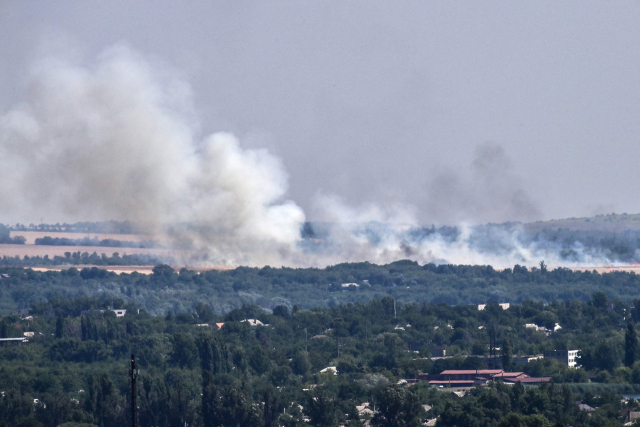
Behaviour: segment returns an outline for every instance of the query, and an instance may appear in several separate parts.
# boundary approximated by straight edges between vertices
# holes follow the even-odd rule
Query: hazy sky
[[[544,219],[612,212],[640,213],[640,1],[491,2],[259,1],[20,1],[0,0],[0,115],[22,100],[28,90],[24,78],[33,60],[45,50],[74,49],[89,61],[115,43],[125,43],[153,61],[178,73],[192,85],[202,132],[233,131],[245,147],[265,147],[282,160],[289,175],[289,197],[297,202],[313,221],[318,195],[336,194],[352,205],[403,203],[415,206],[423,223],[449,223],[461,220],[492,221]]]

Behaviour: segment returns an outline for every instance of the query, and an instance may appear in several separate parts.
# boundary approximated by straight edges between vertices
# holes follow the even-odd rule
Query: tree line
[[[390,297],[402,304],[420,303],[460,305],[485,303],[491,301],[521,303],[529,299],[546,303],[557,301],[588,301],[595,292],[602,292],[609,298],[628,302],[640,297],[640,276],[634,273],[618,272],[603,274],[590,271],[574,271],[563,268],[550,269],[538,267],[530,268],[518,265],[500,271],[488,266],[418,264],[408,260],[382,265],[367,263],[346,263],[324,268],[260,268],[240,267],[230,270],[193,271],[185,268],[176,271],[167,265],[155,265],[153,275],[111,273],[95,268],[69,268],[62,271],[40,272],[18,267],[23,264],[38,265],[137,265],[158,261],[152,256],[114,254],[110,256],[77,251],[53,258],[30,257],[25,259],[3,258],[0,262],[10,266],[0,268],[0,313],[25,309],[36,303],[56,295],[70,296],[83,295],[99,298],[118,298],[137,304],[154,315],[191,311],[198,301],[210,301],[215,314],[223,314],[244,304],[255,304],[270,310],[277,305],[298,306],[302,308],[329,307]]]

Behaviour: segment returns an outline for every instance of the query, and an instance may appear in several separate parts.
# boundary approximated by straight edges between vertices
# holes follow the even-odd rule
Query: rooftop
[[[488,369],[482,369],[480,370],[448,370],[442,371],[440,375],[496,375],[505,372],[501,369],[496,369],[492,370]]]

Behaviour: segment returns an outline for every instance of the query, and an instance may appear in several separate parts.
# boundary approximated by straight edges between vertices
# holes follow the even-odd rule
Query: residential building
[[[506,372],[501,369],[486,369],[482,370],[448,370],[442,371],[439,375],[423,374],[418,374],[418,380],[423,381],[427,381],[431,384],[441,387],[462,388],[467,388],[486,384],[490,381],[501,381],[507,384],[513,384],[520,382],[525,385],[535,385],[544,382],[548,382],[552,379],[548,377],[532,378],[522,372]]]

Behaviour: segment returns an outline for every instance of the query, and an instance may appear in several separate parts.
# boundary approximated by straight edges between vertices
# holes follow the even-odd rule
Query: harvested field
[[[135,272],[148,275],[153,273],[153,266],[104,266],[82,265],[75,266],[61,266],[29,267],[35,271],[60,271],[65,270],[71,267],[74,267],[80,270],[84,268],[90,268],[94,267],[106,270],[106,271],[118,273],[130,273]]]
[[[98,255],[105,254],[109,256],[116,252],[121,256],[126,254],[129,255],[137,254],[154,255],[161,257],[171,257],[175,252],[167,249],[151,248],[130,248],[114,247],[92,246],[56,246],[36,245],[0,244],[0,257],[4,256],[11,257],[19,256],[21,259],[26,255],[30,257],[49,255],[49,257],[58,256],[64,256],[65,252],[86,252],[90,254],[96,252]]]
[[[10,231],[10,237],[23,236],[26,240],[26,244],[35,244],[35,239],[47,236],[54,238],[67,238],[76,240],[86,238],[102,240],[109,239],[121,241],[133,242],[148,241],[152,240],[152,236],[147,235],[127,234],[116,234],[94,233],[55,232],[47,231]]]
[[[624,272],[633,272],[640,275],[640,265],[623,265],[621,266],[595,266],[589,267],[571,268],[571,270],[576,271],[595,271],[599,273]]]
[[[154,266],[105,266],[83,265],[78,265],[74,267],[78,269],[94,267],[117,273],[130,273],[135,272],[143,274],[152,274]],[[43,267],[29,267],[35,271],[62,271],[73,266],[45,266]],[[230,270],[235,267],[202,267],[200,268],[189,268],[189,270],[201,272],[203,271],[218,270]],[[174,270],[178,271],[182,268],[180,267],[173,266]]]

